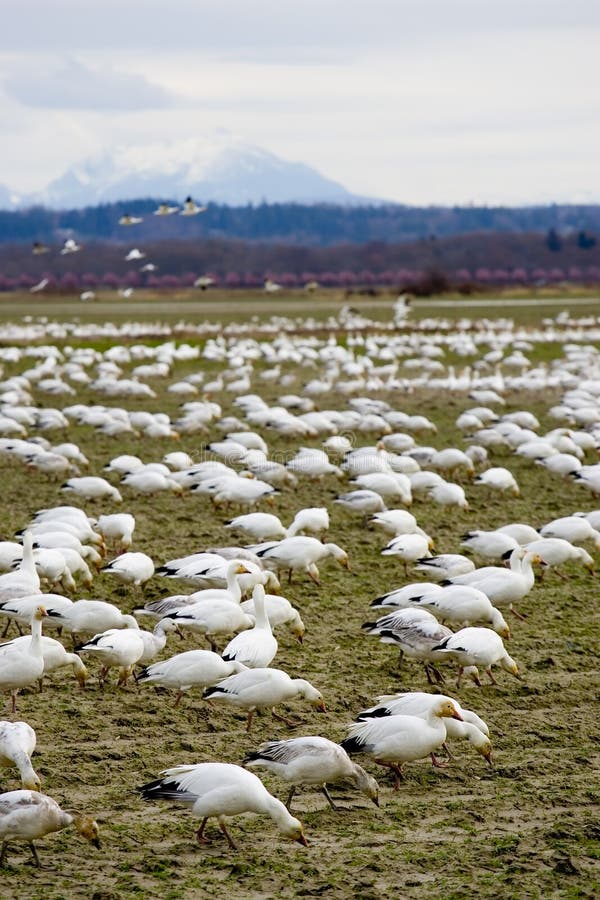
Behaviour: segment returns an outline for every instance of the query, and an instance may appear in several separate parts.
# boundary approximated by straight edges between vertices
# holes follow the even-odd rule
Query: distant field
[[[78,297],[43,297],[26,293],[0,294],[0,321],[17,321],[27,314],[34,317],[47,316],[61,320],[78,320],[84,322],[111,321],[162,321],[169,324],[181,321],[197,323],[203,321],[246,321],[255,315],[262,320],[274,316],[326,318],[339,312],[346,304],[375,321],[390,321],[392,317],[391,307],[396,295],[391,293],[368,297],[357,294],[346,297],[342,291],[332,290],[309,294],[298,291],[283,292],[270,296],[261,291],[217,291],[200,294],[196,291],[179,291],[168,294],[139,290],[128,300],[116,296],[114,292],[99,292],[96,300],[88,303],[81,302]],[[517,323],[526,325],[539,323],[541,318],[554,316],[563,309],[571,309],[574,315],[600,315],[600,293],[596,290],[574,290],[570,292],[559,292],[548,289],[537,292],[513,290],[501,295],[460,296],[454,295],[413,300],[408,322],[415,322],[422,318],[438,317],[452,319],[467,317],[510,317]]]

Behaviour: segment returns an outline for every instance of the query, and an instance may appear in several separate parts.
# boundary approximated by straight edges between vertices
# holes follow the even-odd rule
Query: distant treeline
[[[600,234],[600,205],[554,205],[516,208],[500,207],[414,207],[391,204],[363,206],[280,204],[263,204],[233,207],[209,203],[205,212],[193,217],[152,215],[158,204],[157,200],[147,199],[93,206],[82,209],[59,211],[38,207],[15,211],[0,211],[0,244],[40,241],[55,244],[70,236],[83,241],[104,241],[135,245],[148,242],[190,240],[195,241],[222,239],[321,247],[343,244],[367,244],[373,242],[393,244],[476,233],[516,234],[556,232],[563,235],[581,232]],[[118,225],[119,218],[125,213],[143,217],[141,224],[130,227]]]
[[[485,286],[560,283],[600,284],[600,245],[589,231],[564,235],[552,229],[544,234],[482,233],[391,244],[380,241],[358,245],[349,243],[319,247],[219,239],[187,241],[130,242],[129,246],[104,242],[83,242],[80,251],[61,256],[57,244],[41,255],[34,255],[29,244],[0,245],[0,290],[26,289],[48,278],[47,290],[73,291],[100,287],[113,288],[124,286],[172,289],[193,285],[199,275],[209,275],[218,287],[261,287],[268,277],[289,288],[316,281],[325,286],[349,288],[383,285],[396,289],[439,291],[452,287],[466,291]],[[135,244],[145,256],[140,259],[126,261],[127,250]]]

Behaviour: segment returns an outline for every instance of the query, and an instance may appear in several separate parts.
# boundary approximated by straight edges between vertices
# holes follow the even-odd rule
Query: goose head
[[[82,814],[74,816],[73,824],[78,834],[79,834],[95,846],[98,850],[101,846],[99,834],[99,827],[95,819],[86,814]]]
[[[302,825],[300,821],[292,817],[291,817],[283,832],[286,837],[305,846],[308,846],[308,842],[304,834]]]
[[[435,716],[442,718],[445,717],[456,719],[463,722],[463,718],[451,700],[440,700],[435,706],[433,710]]]

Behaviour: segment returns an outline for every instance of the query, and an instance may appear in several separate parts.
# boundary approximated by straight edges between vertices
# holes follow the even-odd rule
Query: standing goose
[[[443,677],[434,664],[444,656],[437,651],[437,646],[441,641],[453,635],[450,629],[440,625],[435,616],[423,609],[401,609],[388,614],[374,622],[363,623],[362,627],[367,633],[378,635],[382,643],[396,644],[401,650],[400,661],[405,657],[421,660],[429,683],[444,682]]]
[[[141,587],[152,578],[154,571],[154,564],[152,559],[144,553],[136,552],[126,552],[113,560],[104,567],[102,571],[115,577],[121,582],[125,584],[133,584],[134,587]]]
[[[205,688],[245,669],[242,664],[235,662],[226,662],[218,654],[208,650],[198,649],[184,652],[146,667],[136,677],[136,682],[146,682],[169,689],[177,689],[175,706],[179,705],[184,693],[194,687]]]
[[[320,692],[304,679],[292,679],[284,670],[265,668],[256,668],[245,670],[229,677],[204,691],[203,698],[225,703],[248,711],[247,726],[246,731],[250,730],[255,711],[263,709],[271,709],[273,717],[292,727],[296,724],[275,712],[274,707],[279,704],[298,697],[308,700],[311,704],[321,711],[325,711],[324,701]]]
[[[348,781],[378,806],[378,784],[363,768],[351,761],[346,752],[337,744],[323,737],[308,736],[279,741],[271,741],[264,743],[255,751],[247,754],[243,762],[244,767],[261,767],[279,776],[292,785],[285,805],[289,811],[297,785],[318,785],[333,810],[337,809],[327,789],[327,783]]]
[[[447,736],[444,718],[452,718],[462,721],[462,717],[452,702],[442,696],[429,710],[426,716],[402,715],[364,720],[355,723],[349,727],[349,736],[340,744],[349,754],[366,753],[378,764],[392,769],[395,775],[394,789],[398,790],[400,781],[404,778],[403,766],[407,762],[421,759],[429,755],[434,766],[444,766],[436,757],[435,751],[443,745]]]
[[[143,654],[145,649],[143,640],[138,629],[129,628],[127,629],[111,629],[95,636],[88,642],[79,647],[79,652],[92,654],[101,660],[102,666],[99,677],[100,684],[104,685],[108,671],[112,666],[120,669],[118,681],[118,685],[125,685],[133,670],[133,666],[139,661]]]
[[[448,637],[435,648],[437,652],[448,655],[460,664],[457,686],[459,686],[462,673],[468,669],[468,673],[475,681],[480,686],[477,670],[479,666],[483,667],[492,684],[496,684],[491,668],[496,662],[502,668],[519,679],[521,678],[517,664],[506,652],[502,639],[495,631],[487,628],[467,627]]]
[[[343,566],[349,569],[348,555],[344,550],[334,543],[324,544],[315,538],[302,536],[294,536],[256,550],[256,555],[268,565],[272,565],[278,573],[287,570],[290,582],[293,571],[304,570],[315,583],[319,584],[319,572],[316,563],[329,557],[333,558]]]
[[[258,777],[239,766],[223,763],[203,763],[195,765],[182,765],[162,771],[160,779],[137,788],[144,800],[166,799],[176,800],[190,806],[193,817],[203,820],[195,836],[199,844],[210,843],[204,834],[208,818],[217,817],[220,829],[232,849],[237,849],[226,827],[227,817],[248,812],[269,815],[282,833],[291,840],[307,845],[301,823],[291,815],[283,804],[268,792]]]
[[[534,585],[535,581],[533,565],[541,562],[540,556],[520,546],[512,551],[509,558],[510,568],[487,566],[447,580],[452,584],[471,585],[486,594],[494,606],[499,607],[505,606],[519,618],[524,618],[513,607],[513,603],[517,602],[527,595]]]
[[[449,585],[432,594],[428,592],[421,596],[412,596],[408,605],[426,609],[431,612],[443,623],[448,622],[452,623],[469,624],[473,622],[482,622],[489,623],[494,630],[504,638],[510,638],[510,630],[500,611],[494,607],[485,593],[472,586],[466,585]]]
[[[48,615],[43,606],[38,606],[32,614],[31,623],[31,637],[25,642],[15,647],[10,643],[0,647],[0,690],[11,691],[12,705],[12,712],[16,713],[16,697],[20,688],[25,687],[39,679],[43,675],[44,665],[41,643],[42,619]]]
[[[33,841],[50,833],[62,830],[73,824],[77,832],[98,848],[100,847],[98,824],[88,815],[78,815],[62,810],[55,800],[35,790],[17,790],[0,795],[0,838],[2,845],[0,856],[0,868],[5,865],[8,845],[9,841],[23,841],[29,844],[36,867],[41,868],[41,864]]]
[[[254,586],[252,597],[254,606],[255,624],[253,628],[242,632],[234,637],[225,648],[222,654],[224,661],[237,661],[250,668],[266,668],[277,654],[278,643],[272,632],[271,626],[265,608],[265,593],[264,588],[260,583]]]
[[[36,735],[34,729],[25,722],[17,722],[1,721],[0,726],[0,766],[8,768],[15,766],[19,771],[23,788],[39,792],[41,786],[40,779],[33,769],[30,758],[36,747]]]
[[[56,669],[71,665],[80,688],[84,689],[88,674],[86,667],[77,653],[71,653],[67,651],[61,642],[45,635],[40,638],[43,661],[43,672],[38,680],[40,693],[42,689],[44,676],[51,674]],[[3,646],[16,648],[21,647],[25,648],[30,638],[27,634],[13,639],[10,643],[0,646],[0,653]]]
[[[14,596],[21,596],[39,593],[40,589],[40,578],[36,568],[33,550],[34,536],[31,531],[26,531],[23,537],[23,550],[22,557],[16,570],[0,576],[0,596],[4,599],[10,599]]]
[[[272,628],[275,628],[281,625],[288,625],[293,635],[302,643],[305,632],[305,626],[301,618],[299,613],[286,598],[279,595],[271,594],[265,594],[264,602],[266,615]],[[255,611],[254,600],[252,597],[240,604],[242,609],[247,615],[255,616]]]
[[[204,635],[210,644],[211,650],[216,651],[215,638],[222,635],[228,635],[254,626],[254,620],[243,611],[238,603],[234,603],[229,600],[216,600],[206,600],[188,605],[168,613],[167,617],[180,628],[189,630]]]

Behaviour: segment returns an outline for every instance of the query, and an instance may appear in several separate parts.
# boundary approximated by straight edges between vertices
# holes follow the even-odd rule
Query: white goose
[[[40,638],[43,661],[43,672],[38,680],[40,693],[42,689],[43,677],[50,674],[57,669],[68,665],[72,666],[74,673],[79,685],[83,690],[87,679],[87,670],[81,658],[75,653],[68,652],[61,642],[42,634]],[[0,645],[0,653],[3,647],[25,648],[30,639],[29,635],[23,635],[4,645]]]
[[[431,611],[442,623],[462,624],[469,625],[474,622],[483,622],[490,625],[499,635],[505,638],[510,638],[510,630],[502,614],[491,602],[486,594],[473,586],[465,585],[449,585],[434,593],[428,592],[421,596],[412,597],[408,604]]]
[[[472,560],[460,554],[440,554],[419,560],[419,564],[415,568],[416,570],[424,573],[435,581],[443,581],[465,573],[471,572],[475,569],[475,565]]]
[[[383,512],[379,512],[372,516],[371,521],[376,525],[382,527],[385,532],[395,537],[405,534],[417,533],[421,534],[425,533],[419,528],[415,516],[407,510],[399,509],[393,509]]]
[[[445,743],[447,734],[444,718],[453,718],[461,721],[462,717],[452,702],[441,696],[430,708],[425,716],[401,715],[363,720],[355,723],[349,727],[349,735],[340,745],[351,755],[359,753],[367,753],[378,764],[392,769],[395,775],[394,789],[398,791],[400,780],[404,779],[403,767],[406,762],[418,760],[429,755],[434,766],[444,766],[437,758],[434,752]]]
[[[24,722],[17,722],[1,721],[0,726],[0,766],[7,768],[16,767],[19,772],[23,788],[36,791],[40,791],[41,785],[40,779],[33,768],[30,758],[36,748],[36,734],[33,728]]]
[[[441,625],[433,615],[424,609],[399,609],[373,622],[364,623],[362,628],[370,634],[378,635],[382,643],[391,643],[397,645],[401,652],[400,660],[405,656],[422,661],[429,683],[443,682],[443,677],[434,664],[444,656],[436,651],[437,644],[453,634],[449,629]]]
[[[36,866],[41,869],[41,864],[33,841],[50,833],[62,830],[73,824],[77,832],[96,847],[100,847],[98,824],[88,815],[77,815],[62,810],[55,800],[35,790],[18,790],[0,794],[0,841],[2,841],[2,850],[0,854],[0,867],[4,866],[6,862],[8,843],[12,841],[26,842],[29,846]]]
[[[351,512],[355,512],[362,515],[362,524],[366,525],[369,516],[386,510],[385,503],[381,495],[374,491],[365,489],[361,489],[339,495],[333,502],[341,506]]]
[[[269,665],[277,653],[278,643],[273,634],[265,606],[265,594],[264,587],[258,583],[254,588],[252,596],[254,608],[255,622],[254,627],[235,636],[227,645],[223,651],[222,656],[225,661],[237,661],[250,668],[265,668]]]
[[[303,785],[314,785],[319,787],[333,810],[337,809],[327,789],[327,783],[349,782],[378,806],[378,784],[361,766],[354,763],[339,745],[325,738],[316,736],[307,736],[287,740],[271,741],[261,744],[258,750],[247,754],[243,762],[244,767],[250,768],[261,767],[287,781],[291,786],[285,806],[290,809],[292,800],[297,787]]]
[[[122,497],[118,490],[103,478],[95,476],[85,476],[69,479],[61,486],[61,490],[65,492],[72,492],[86,500],[110,499],[118,503],[122,502]]]
[[[226,522],[225,527],[229,529],[240,530],[242,531],[255,541],[279,540],[287,536],[288,532],[276,515],[258,512],[238,516]]]
[[[220,829],[232,849],[237,849],[226,827],[226,817],[249,812],[269,815],[279,829],[287,838],[307,845],[301,823],[291,815],[283,804],[268,792],[258,777],[239,766],[223,763],[202,763],[195,765],[183,765],[168,769],[161,773],[162,778],[137,788],[145,800],[166,799],[177,800],[190,806],[192,815],[203,820],[195,836],[199,844],[209,843],[203,832],[210,817],[217,817]]]
[[[591,575],[594,575],[594,560],[584,548],[574,546],[567,540],[560,538],[552,538],[542,537],[525,545],[528,552],[535,554],[543,563],[557,573],[561,578],[566,579],[565,575],[560,572],[557,567],[566,561],[576,561],[582,563],[584,567],[588,569]]]
[[[514,609],[513,604],[519,601],[533,588],[535,581],[533,565],[541,562],[540,557],[524,548],[520,547],[511,552],[509,559],[510,563],[510,569],[490,566],[481,568],[465,574],[448,579],[453,584],[469,585],[476,588],[486,594],[494,606],[501,607],[505,606],[517,616],[522,618],[520,614]]]
[[[39,593],[40,589],[40,579],[36,568],[33,550],[34,536],[31,531],[26,531],[23,537],[23,553],[18,567],[15,571],[0,575],[0,599],[10,599],[14,596],[21,596]]]
[[[266,613],[272,628],[276,628],[282,625],[288,625],[293,635],[302,643],[306,629],[298,611],[285,597],[273,594],[265,594],[264,600]],[[241,603],[242,610],[249,616],[255,616],[254,600],[251,598]]]
[[[135,587],[140,587],[152,578],[154,571],[154,564],[152,559],[144,553],[136,552],[126,552],[113,560],[102,569],[102,571],[113,576],[121,582],[125,584],[131,584]]]
[[[175,706],[179,705],[184,693],[195,687],[204,688],[232,675],[244,670],[244,666],[234,661],[226,662],[218,654],[208,650],[198,649],[184,652],[146,667],[136,675],[136,681],[140,683],[147,682],[164,688],[177,690]]]
[[[273,717],[292,727],[293,723],[275,712],[274,707],[279,704],[298,697],[305,699],[321,711],[325,711],[324,701],[320,692],[304,679],[293,679],[283,670],[267,668],[256,668],[245,670],[229,677],[204,691],[203,698],[228,704],[248,711],[246,731],[250,730],[254,714],[257,710],[270,709]]]
[[[118,549],[122,550],[126,550],[131,546],[133,539],[133,533],[135,529],[135,519],[132,514],[124,513],[104,515],[99,516],[96,524],[96,528],[105,539],[114,542]]]
[[[304,570],[315,583],[319,584],[319,572],[316,563],[329,557],[333,558],[343,566],[349,569],[349,562],[347,553],[337,545],[333,543],[324,544],[315,538],[304,536],[295,536],[283,540],[275,544],[256,549],[256,555],[268,565],[274,567],[278,573],[287,570],[289,581],[291,581],[293,571]]]
[[[74,643],[81,634],[96,634],[112,629],[126,628],[131,629],[139,629],[139,625],[134,617],[128,614],[124,614],[114,605],[103,601],[82,599],[74,602],[70,607],[62,611],[50,609],[47,614],[56,624],[72,634]]]
[[[89,653],[98,658],[102,665],[99,677],[100,684],[104,685],[110,667],[116,667],[120,669],[118,681],[118,685],[125,685],[133,671],[133,667],[141,658],[145,650],[144,642],[138,629],[129,628],[125,629],[110,629],[97,635],[77,649],[82,653]]]
[[[293,520],[287,530],[287,536],[292,537],[299,534],[305,534],[323,536],[329,529],[330,522],[327,507],[307,507],[296,512]]]
[[[473,530],[462,535],[461,546],[466,547],[485,559],[499,560],[507,553],[520,546],[516,539],[507,534],[497,531],[493,531]]]
[[[40,678],[43,674],[44,666],[41,644],[42,621],[47,615],[45,608],[40,605],[34,610],[31,620],[31,637],[21,644],[14,647],[11,643],[0,646],[0,690],[11,691],[12,713],[16,712],[16,697],[20,688],[28,686]]]
[[[503,467],[492,467],[479,474],[474,480],[472,484],[479,485],[483,485],[494,490],[503,491],[510,491],[515,496],[520,496],[520,490],[516,480],[510,471]]]
[[[448,738],[467,739],[491,766],[492,764],[492,747],[489,737],[489,729],[486,723],[475,713],[465,709],[453,698],[447,696],[422,692],[408,692],[391,695],[385,695],[377,698],[376,705],[360,713],[357,717],[358,721],[397,715],[415,715],[421,717],[426,717],[430,710],[442,698],[452,703],[461,717],[462,721],[451,718],[444,718]]]
[[[458,687],[462,674],[468,669],[468,673],[479,686],[478,667],[483,667],[491,682],[496,684],[491,668],[496,663],[511,674],[520,679],[518,666],[506,651],[501,637],[494,631],[487,628],[467,627],[453,634],[440,643],[436,648],[438,652],[447,654],[458,662],[460,667],[457,682]]]
[[[215,638],[224,635],[228,635],[250,628],[254,625],[254,619],[245,614],[238,603],[223,599],[217,599],[198,602],[170,612],[166,618],[170,619],[180,628],[204,635],[209,642],[213,651],[216,649]]]
[[[382,555],[390,555],[395,556],[401,560],[404,566],[405,574],[408,574],[408,564],[425,559],[431,555],[429,547],[430,541],[428,537],[420,534],[413,533],[411,534],[404,534],[394,538],[388,544],[381,552]]]
[[[572,544],[579,544],[589,540],[593,541],[596,549],[600,549],[600,533],[592,526],[588,520],[580,516],[574,515],[559,518],[547,523],[539,530],[539,534],[544,538],[558,538],[563,539]],[[537,536],[530,539],[537,540]]]
[[[171,619],[165,618],[157,622],[152,632],[145,630],[140,630],[139,635],[142,639],[144,647],[144,651],[136,663],[143,666],[148,665],[165,647],[167,642],[167,637],[169,633],[176,632],[181,636],[177,626]]]

